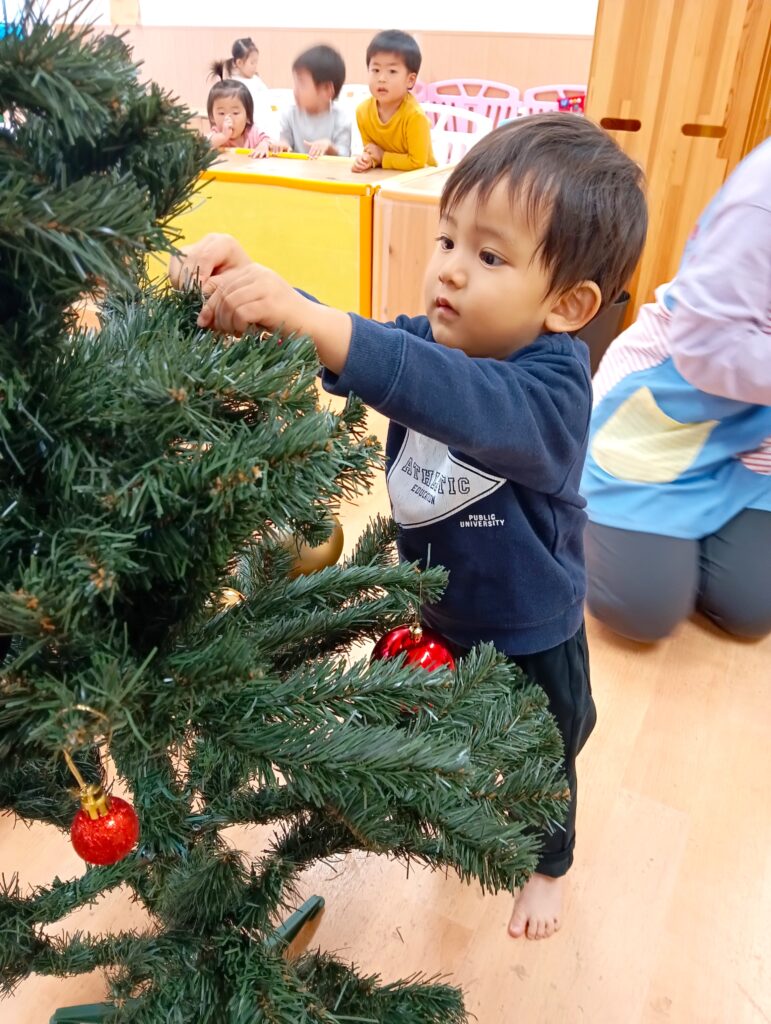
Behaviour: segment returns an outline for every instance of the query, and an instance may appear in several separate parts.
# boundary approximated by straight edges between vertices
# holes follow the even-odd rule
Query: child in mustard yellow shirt
[[[359,105],[355,114],[365,150],[354,160],[353,171],[362,172],[380,166],[387,169],[412,170],[436,164],[431,144],[429,120],[410,91],[415,83],[421,63],[421,54],[415,38],[406,33],[395,29],[378,33],[369,44],[366,55],[371,97]]]

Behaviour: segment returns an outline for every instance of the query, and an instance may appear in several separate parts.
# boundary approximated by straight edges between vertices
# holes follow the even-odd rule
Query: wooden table
[[[204,183],[191,208],[172,224],[183,235],[179,245],[195,241],[210,232],[225,232],[235,236],[255,260],[270,266],[296,286],[304,289],[322,301],[366,316],[371,315],[373,198],[382,183],[404,175],[397,171],[377,169],[360,174],[353,173],[351,158],[327,157],[312,161],[296,154],[256,160],[241,152],[226,155],[202,175]]]

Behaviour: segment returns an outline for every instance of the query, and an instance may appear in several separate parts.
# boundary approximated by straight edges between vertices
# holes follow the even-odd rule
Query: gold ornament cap
[[[109,812],[110,808],[110,803],[109,798],[101,785],[97,783],[85,785],[80,791],[81,809],[93,820],[106,816]]]

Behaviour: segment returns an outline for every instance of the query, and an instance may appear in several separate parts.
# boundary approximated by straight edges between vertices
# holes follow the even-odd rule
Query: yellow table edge
[[[280,174],[266,173],[251,175],[242,171],[220,170],[213,168],[202,172],[203,180],[215,180],[245,184],[265,183],[291,188],[345,195],[372,196],[380,187],[378,182],[340,182],[323,179],[286,177]]]

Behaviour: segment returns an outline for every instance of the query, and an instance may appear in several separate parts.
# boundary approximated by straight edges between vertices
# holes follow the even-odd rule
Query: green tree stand
[[[276,930],[271,943],[276,947],[287,947],[297,936],[305,925],[315,918],[324,909],[324,899],[319,896],[312,896]],[[59,1008],[50,1019],[49,1024],[103,1024],[114,1012],[114,1006],[106,1003],[99,1003]]]

